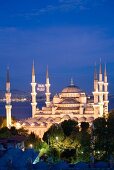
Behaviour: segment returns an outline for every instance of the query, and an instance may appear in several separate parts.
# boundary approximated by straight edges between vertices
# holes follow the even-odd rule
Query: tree
[[[108,150],[106,150],[107,152],[108,157],[110,155],[114,155],[114,116],[112,115],[111,114],[107,120],[107,132],[106,136],[107,140],[107,145],[106,149]]]
[[[72,132],[77,130],[76,127],[77,129],[78,122],[77,122],[74,120],[68,119],[70,120],[66,120],[61,123],[61,126],[65,135],[66,136],[70,136]]]
[[[22,128],[18,129],[16,129],[13,125],[10,129],[6,127],[1,128],[0,131],[0,138],[9,138],[17,135],[26,136],[28,135],[27,131]]]
[[[2,116],[0,116],[0,128],[7,126],[6,125],[6,117]]]
[[[7,138],[11,137],[11,133],[9,129],[6,127],[4,127],[0,129],[0,138]]]
[[[109,136],[108,131],[107,120],[104,118],[99,118],[95,119],[93,123],[94,125],[93,133],[95,140],[94,138],[94,142],[95,148],[94,146],[95,154],[95,158],[98,160],[107,159],[109,152],[110,143],[109,141],[108,134]]]
[[[40,151],[39,150],[41,147],[42,142],[40,138],[36,135],[35,136],[34,132],[30,132],[32,133],[28,134],[28,136],[26,136],[27,141],[26,139],[25,144],[26,149],[27,148],[31,148],[32,146],[36,151]]]
[[[76,156],[75,161],[89,161],[90,155],[90,148],[91,140],[91,136],[87,130],[86,132],[84,127],[84,130],[78,131],[74,133],[72,133],[70,137],[73,141],[73,145],[76,150]]]
[[[47,132],[44,133],[43,140],[49,144],[50,145],[54,145],[52,144],[56,143],[57,137],[59,140],[59,141],[64,139],[64,135],[63,130],[60,124],[55,124],[53,125],[49,128]]]
[[[89,127],[89,123],[87,122],[81,122],[81,131],[86,131],[84,132],[88,131]]]
[[[114,109],[110,111],[108,117],[109,118],[114,118]]]

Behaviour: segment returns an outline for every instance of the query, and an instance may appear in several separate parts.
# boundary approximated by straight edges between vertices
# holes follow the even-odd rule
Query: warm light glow
[[[58,141],[58,136],[56,136],[56,140]]]
[[[16,123],[16,127],[18,130],[21,126],[19,122]]]
[[[28,146],[32,149],[33,148],[33,144],[31,144]]]

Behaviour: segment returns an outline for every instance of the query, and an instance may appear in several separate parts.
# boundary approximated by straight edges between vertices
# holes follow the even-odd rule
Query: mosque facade
[[[106,65],[104,71],[104,75],[102,72],[102,67],[101,63],[98,76],[95,68],[94,77],[94,83],[93,100],[92,100],[87,96],[85,92],[82,91],[79,87],[74,84],[72,79],[70,85],[64,88],[60,93],[55,95],[52,100],[51,102],[50,98],[51,94],[50,89],[50,83],[48,71],[47,67],[46,76],[45,93],[46,97],[45,106],[40,109],[37,107],[36,96],[37,95],[36,91],[36,87],[35,72],[34,64],[33,62],[32,71],[32,80],[31,84],[32,90],[31,94],[32,100],[31,104],[32,110],[32,117],[27,119],[16,122],[15,126],[18,128],[23,127],[29,131],[29,132],[33,132],[38,135],[41,139],[42,138],[44,134],[52,124],[57,124],[65,120],[72,119],[76,121],[80,124],[82,122],[89,122],[90,126],[92,124],[93,120],[99,117],[107,117],[108,113],[108,102],[109,104],[108,95],[108,85],[107,76]]]

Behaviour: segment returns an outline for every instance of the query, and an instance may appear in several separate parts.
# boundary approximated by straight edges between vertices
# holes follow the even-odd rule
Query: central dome
[[[78,93],[82,92],[82,91],[79,87],[74,85],[72,78],[71,80],[71,84],[62,90],[62,93]]]
[[[62,92],[63,93],[80,93],[81,91],[81,89],[77,86],[73,85],[75,86],[69,86],[63,89]]]

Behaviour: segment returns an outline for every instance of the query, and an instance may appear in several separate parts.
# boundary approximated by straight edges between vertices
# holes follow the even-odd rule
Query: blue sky
[[[12,88],[24,90],[29,90],[30,88],[32,59],[34,59],[35,63],[37,82],[41,83],[45,83],[45,74],[46,66],[48,63],[52,92],[59,91],[64,87],[68,85],[71,77],[73,77],[75,84],[79,86],[87,92],[91,92],[93,85],[93,79],[94,63],[97,62],[97,68],[101,57],[103,63],[107,63],[108,74],[109,78],[109,88],[111,93],[114,93],[113,83],[114,83],[114,20],[114,0],[15,0],[0,0],[0,89],[5,89],[6,66],[10,66]]]

